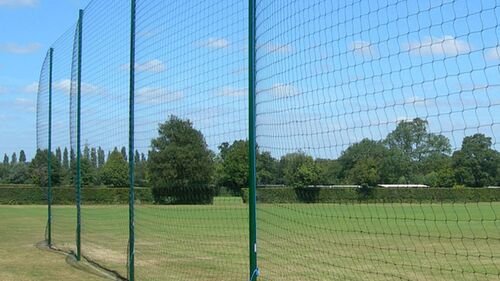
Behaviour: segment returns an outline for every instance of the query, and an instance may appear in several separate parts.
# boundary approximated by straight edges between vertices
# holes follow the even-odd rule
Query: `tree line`
[[[494,149],[491,137],[478,133],[464,138],[460,150],[452,151],[449,139],[442,135],[429,132],[427,120],[417,119],[400,121],[395,129],[382,140],[365,139],[351,145],[336,159],[315,158],[301,151],[292,152],[275,159],[270,152],[257,149],[257,179],[259,185],[284,185],[294,187],[321,185],[352,184],[374,186],[383,183],[417,183],[437,187],[452,187],[456,186],[479,187],[500,184],[500,153]],[[171,116],[167,121],[159,125],[157,138],[152,139],[150,149],[146,154],[134,151],[135,186],[150,186],[158,197],[168,197],[172,194],[191,194],[193,189],[226,190],[235,194],[248,185],[248,140],[237,140],[231,143],[225,142],[219,145],[217,153],[209,149],[202,133],[193,127],[190,121]],[[106,153],[100,146],[96,148],[85,145],[81,157],[81,181],[83,185],[124,187],[128,186],[128,159],[126,147],[116,148]],[[9,158],[6,154],[0,168],[0,181],[4,183],[34,183],[42,186],[47,184],[47,150],[38,150],[33,160],[28,164],[23,150],[19,154],[19,161],[15,153]],[[66,185],[75,183],[76,163],[73,150],[57,148],[51,155],[52,185]]]

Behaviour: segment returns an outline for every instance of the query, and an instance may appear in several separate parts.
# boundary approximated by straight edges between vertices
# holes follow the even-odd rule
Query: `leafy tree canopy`
[[[101,179],[103,184],[115,187],[125,187],[129,185],[128,178],[129,180],[128,173],[128,167],[127,163],[123,157],[122,153],[115,148],[109,157],[107,161],[103,166],[101,172]]]
[[[44,187],[48,185],[48,151],[38,149],[33,160],[31,161],[29,169],[31,174],[32,180],[34,184]],[[59,162],[53,153],[51,153],[51,182],[53,186],[61,184],[61,168]]]
[[[487,137],[483,134],[476,134],[472,136],[468,136],[463,139],[461,150],[455,152],[452,157],[453,165],[457,182],[467,186],[478,187],[496,184],[497,178],[497,173],[500,166],[500,157],[499,153],[491,148],[492,144],[491,138]]]
[[[150,180],[153,187],[153,192],[156,200],[160,202],[189,203],[206,203],[212,200],[213,192],[209,187],[212,177],[214,169],[213,156],[208,148],[202,133],[194,128],[189,120],[183,120],[175,116],[171,116],[165,123],[159,125],[158,133],[158,137],[151,141],[151,150],[149,151],[148,168]]]
[[[385,140],[386,145],[390,148],[395,148],[401,150],[405,156],[414,161],[420,161],[433,154],[447,154],[451,153],[451,146],[448,139],[445,136],[428,133],[428,121],[418,118],[416,118],[410,121],[401,121],[393,132],[388,135]]]

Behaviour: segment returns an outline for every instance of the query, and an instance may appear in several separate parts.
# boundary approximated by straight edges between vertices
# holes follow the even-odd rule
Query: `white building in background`
[[[426,188],[430,187],[428,185],[420,184],[379,184],[378,186],[385,188]]]

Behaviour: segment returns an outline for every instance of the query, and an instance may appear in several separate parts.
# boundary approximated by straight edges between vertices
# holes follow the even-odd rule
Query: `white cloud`
[[[246,74],[248,71],[248,67],[242,67],[234,69],[231,73],[236,75],[239,74]]]
[[[23,87],[23,92],[26,93],[32,93],[30,94],[37,93],[38,91],[38,82],[33,82]]]
[[[235,88],[231,86],[225,86],[218,90],[217,95],[219,96],[236,97],[243,96],[247,95],[248,92],[247,88]]]
[[[0,0],[0,6],[15,7],[33,7],[37,5],[38,4],[38,0]]]
[[[427,37],[420,41],[415,42],[411,42],[405,45],[402,49],[414,55],[421,55],[425,56],[434,55],[455,56],[461,54],[469,53],[471,50],[471,46],[466,42],[462,40],[457,39],[450,35],[446,35],[442,37]]]
[[[137,96],[136,100],[138,103],[145,104],[155,105],[170,102],[176,101],[182,99],[184,95],[181,91],[171,91],[167,89],[163,88],[147,87],[142,87],[137,92]]]
[[[496,46],[498,47],[488,49],[486,52],[486,58],[489,60],[500,60],[500,46]]]
[[[166,67],[165,63],[158,59],[154,59],[140,63],[135,63],[135,68],[136,72],[145,72],[158,73],[166,71]],[[129,64],[127,64],[122,66],[122,69],[127,70],[129,70]]]
[[[288,54],[293,52],[293,49],[291,45],[287,44],[279,44],[271,43],[267,43],[261,46],[269,53],[284,54]]]
[[[53,89],[56,90],[66,93],[66,94],[70,94],[71,88],[71,80],[69,79],[63,79],[58,81],[53,84]],[[97,86],[89,83],[82,82],[81,84],[81,88],[82,94],[98,94],[103,91]]]
[[[378,53],[376,48],[374,45],[367,41],[354,41],[349,45],[349,50],[353,52],[357,55],[370,58],[374,56]]]
[[[3,52],[14,54],[28,54],[33,53],[37,51],[41,48],[41,44],[37,43],[31,43],[23,45],[18,44],[14,43],[2,43],[4,44],[0,44],[0,51]]]
[[[36,106],[35,101],[31,99],[21,98],[16,98],[14,102],[14,105],[18,108],[26,112],[35,112],[36,110]]]
[[[221,49],[228,48],[230,44],[228,40],[224,38],[215,38],[211,37],[204,41],[200,42],[200,46],[215,49]]]
[[[290,84],[278,83],[274,83],[276,84],[273,84],[270,90],[271,94],[277,97],[289,97],[298,95],[300,92],[296,87]]]
[[[414,96],[410,97],[405,100],[405,104],[412,104],[416,106],[425,106],[430,104],[430,101],[418,96]]]
[[[81,84],[81,88],[82,94],[98,94],[102,92],[100,88],[98,86],[88,83],[82,82]]]
[[[64,92],[69,93],[71,89],[71,80],[69,79],[62,79],[64,80],[60,80],[55,83],[54,84],[53,86],[55,90],[58,90]]]

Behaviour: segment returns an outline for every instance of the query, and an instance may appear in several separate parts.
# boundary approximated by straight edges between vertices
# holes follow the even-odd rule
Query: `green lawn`
[[[10,206],[0,205],[0,280],[5,281],[19,281],[50,280],[57,281],[62,280],[85,281],[91,281],[108,280],[103,278],[82,270],[73,267],[66,256],[59,253],[37,248],[36,244],[43,240],[47,216],[47,206]]]
[[[494,280],[500,279],[500,203],[458,204],[286,204],[258,205],[258,241],[260,280],[286,281],[323,280]],[[237,198],[216,198],[215,204],[210,206],[168,206],[136,205],[136,280],[248,280],[248,236],[247,207]],[[37,206],[0,206],[0,252],[0,280],[100,280],[95,276],[75,269],[66,264],[63,256],[37,249],[32,245],[43,239],[46,208]],[[84,255],[125,276],[127,267],[128,211],[127,206],[82,206],[82,250]],[[54,206],[54,241],[56,245],[67,250],[74,249],[74,206]]]

